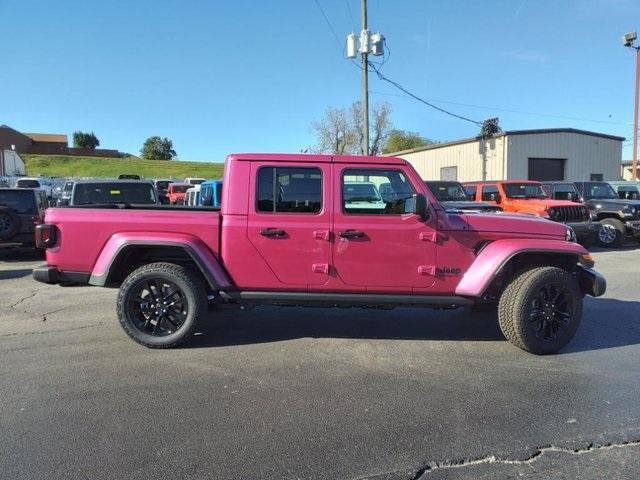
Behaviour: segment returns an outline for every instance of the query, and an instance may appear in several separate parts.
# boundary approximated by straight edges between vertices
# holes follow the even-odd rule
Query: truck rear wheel
[[[625,229],[625,225],[619,220],[615,218],[607,218],[601,221],[601,226],[598,233],[598,238],[601,245],[605,247],[614,248],[619,247],[622,245],[626,230]]]
[[[509,284],[501,295],[498,307],[498,318],[501,330],[509,342],[526,351],[539,355],[555,353],[562,348],[573,338],[581,320],[583,295],[575,278],[567,271],[554,267],[537,267],[522,272]]]
[[[154,348],[171,348],[179,345],[192,336],[197,325],[198,317],[207,311],[207,298],[205,288],[201,281],[182,266],[170,263],[151,263],[143,266],[132,272],[121,285],[118,296],[117,305],[118,318],[123,329],[133,340],[147,347]]]

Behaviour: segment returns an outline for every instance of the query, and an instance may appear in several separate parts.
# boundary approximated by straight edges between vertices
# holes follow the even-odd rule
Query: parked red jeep
[[[522,349],[539,354],[555,352],[571,340],[581,320],[583,295],[599,296],[605,292],[605,279],[591,268],[594,263],[585,248],[573,242],[573,233],[565,225],[534,217],[466,214],[460,211],[446,212],[410,165],[400,158],[309,155],[243,154],[226,158],[222,210],[202,209],[185,210],[169,207],[48,209],[45,222],[36,232],[37,244],[46,248],[47,265],[33,270],[34,279],[48,283],[78,282],[120,288],[116,307],[121,325],[131,338],[148,347],[172,347],[191,337],[210,303],[243,305],[267,304],[306,305],[469,307],[489,303],[497,303],[499,323],[507,339]],[[353,184],[367,184],[375,188],[353,190]]]
[[[599,223],[591,220],[590,212],[584,204],[571,201],[555,200],[549,196],[542,183],[536,181],[518,180],[505,180],[507,181],[463,182],[466,193],[479,201],[484,201],[498,205],[506,212],[524,213],[541,217],[554,221],[563,223],[571,227],[580,243],[587,246],[593,242],[599,229]]]
[[[170,205],[180,205],[184,204],[185,199],[187,190],[193,187],[193,185],[185,183],[170,183],[168,187],[167,193],[167,197]]]

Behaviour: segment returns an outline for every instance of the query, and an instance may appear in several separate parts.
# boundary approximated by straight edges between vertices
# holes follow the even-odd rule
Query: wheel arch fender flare
[[[200,238],[189,234],[148,232],[132,232],[130,233],[117,233],[112,235],[101,250],[94,264],[89,281],[90,285],[103,286],[108,285],[119,267],[120,260],[131,249],[149,247],[165,247],[177,249],[185,253],[194,263],[212,289],[220,290],[232,286],[228,275],[214,254]]]
[[[507,239],[490,242],[478,255],[475,260],[464,274],[455,291],[456,295],[471,297],[481,297],[493,281],[510,262],[522,255],[538,255],[542,258],[546,255],[562,256],[571,257],[576,264],[579,262],[580,256],[589,254],[587,250],[579,244],[560,240],[520,239]]]

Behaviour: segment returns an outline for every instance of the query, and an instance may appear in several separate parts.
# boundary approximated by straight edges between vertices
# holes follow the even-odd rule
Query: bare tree
[[[355,102],[348,111],[343,108],[328,108],[322,120],[313,122],[311,127],[317,139],[316,151],[322,153],[347,154],[365,154],[362,147],[363,137],[362,107],[360,102]],[[374,106],[371,112],[370,129],[370,149],[366,154],[373,155],[380,154],[391,127],[390,115],[391,107],[388,103],[381,103]]]
[[[364,152],[363,145],[363,136],[364,131],[363,127],[362,110],[362,106],[361,102],[355,102],[351,108],[353,126],[358,139],[357,150],[362,156],[366,154],[374,156],[380,154],[391,128],[390,114],[391,112],[391,105],[386,102],[376,104],[370,112],[369,131],[370,144],[369,145],[369,152]]]
[[[354,132],[348,115],[346,109],[334,108],[329,107],[325,112],[325,116],[322,120],[313,122],[311,127],[317,139],[317,143],[315,150],[321,153],[328,153],[341,154],[352,153],[355,143]]]

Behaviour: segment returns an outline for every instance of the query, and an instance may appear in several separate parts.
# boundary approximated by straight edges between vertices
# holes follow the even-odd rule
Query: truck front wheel
[[[600,229],[598,233],[598,237],[601,245],[605,247],[614,248],[620,247],[622,245],[625,235],[625,226],[623,222],[615,218],[607,218],[602,220]]]
[[[501,330],[509,342],[526,351],[538,355],[555,353],[562,348],[573,338],[581,320],[583,295],[575,278],[567,271],[554,267],[536,267],[520,273],[505,289],[500,298],[498,308],[498,318]]]
[[[153,263],[142,266],[131,273],[120,286],[117,302],[117,312],[120,323],[125,332],[135,341],[149,348],[166,348],[175,347],[191,337],[196,327],[199,316],[208,310],[206,292],[201,281],[182,266],[170,263]]]

